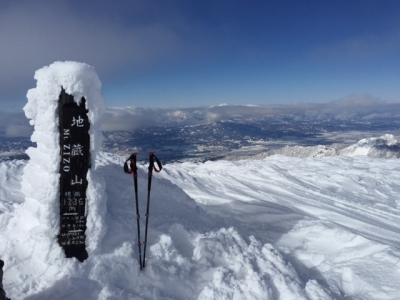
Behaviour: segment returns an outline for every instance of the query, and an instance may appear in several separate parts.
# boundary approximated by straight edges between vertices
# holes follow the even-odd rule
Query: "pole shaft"
[[[154,165],[154,155],[151,151],[149,154],[149,159],[150,161],[148,171],[148,195],[147,200],[146,219],[145,236],[144,245],[143,264],[143,268],[145,268],[145,260],[147,244],[148,227],[149,217],[150,199],[150,195],[152,179],[152,173]]]
[[[141,251],[140,232],[140,217],[139,210],[138,191],[137,172],[136,159],[137,153],[133,153],[131,156],[131,167],[133,172],[133,176],[135,193],[136,210],[137,218],[137,230],[138,240],[139,258],[139,262],[140,268],[142,271],[142,256]]]

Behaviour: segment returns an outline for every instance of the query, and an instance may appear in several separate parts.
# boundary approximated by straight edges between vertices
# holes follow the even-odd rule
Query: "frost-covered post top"
[[[83,96],[86,100],[86,107],[89,111],[88,116],[90,124],[91,150],[92,155],[96,153],[100,146],[102,137],[100,128],[98,124],[101,116],[105,109],[105,102],[101,90],[101,82],[93,67],[83,63],[68,61],[64,62],[55,62],[49,66],[37,70],[34,77],[37,81],[36,88],[30,89],[27,94],[28,102],[24,107],[25,115],[31,120],[29,124],[34,125],[34,132],[30,140],[37,143],[38,147],[45,146],[47,150],[51,149],[58,150],[58,124],[57,113],[59,97],[63,88],[67,94],[74,96],[74,101],[78,103]]]
[[[54,236],[58,236],[59,245],[64,248],[66,257],[75,257],[81,261],[85,260],[90,252],[96,249],[104,232],[101,221],[104,216],[105,201],[101,176],[96,172],[95,160],[102,141],[102,135],[99,121],[105,109],[105,102],[101,92],[101,83],[98,76],[92,67],[84,63],[72,62],[56,62],[48,66],[37,70],[34,77],[37,82],[36,87],[29,90],[27,94],[28,102],[24,108],[25,113],[34,129],[31,139],[38,146],[28,148],[26,152],[31,158],[24,169],[22,180],[21,189],[25,196],[27,209],[35,207],[38,221],[31,224],[41,224],[43,232],[38,233],[43,239],[42,243],[49,246],[44,248],[48,251],[53,251]],[[54,256],[59,257],[59,253]]]

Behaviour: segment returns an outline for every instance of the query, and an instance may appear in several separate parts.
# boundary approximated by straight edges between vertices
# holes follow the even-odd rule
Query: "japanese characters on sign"
[[[83,262],[88,256],[85,246],[85,240],[87,204],[86,192],[88,184],[87,177],[87,173],[90,166],[90,140],[89,131],[90,125],[85,105],[86,101],[84,97],[81,99],[79,105],[74,101],[73,96],[69,95],[62,90],[59,100],[60,151],[61,158],[60,163],[60,233],[58,239],[60,246],[64,248],[66,257],[74,257]]]

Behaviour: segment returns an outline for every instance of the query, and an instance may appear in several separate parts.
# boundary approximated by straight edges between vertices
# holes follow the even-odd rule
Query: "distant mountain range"
[[[111,108],[107,110],[102,122],[104,138],[102,150],[127,157],[132,151],[145,154],[149,151],[153,151],[166,162],[193,160],[202,161],[208,160],[254,158],[277,154],[293,156],[317,156],[362,154],[378,157],[399,157],[398,144],[390,142],[385,137],[377,138],[392,133],[394,141],[400,133],[400,104],[374,101],[360,103],[355,101],[336,101],[324,104],[306,104],[279,106],[237,106],[223,105],[210,107],[177,109],[149,109],[132,107],[118,108]],[[10,137],[11,128],[3,128],[0,132],[0,160],[16,158],[27,158],[23,151],[34,144],[26,137]],[[365,143],[375,144],[367,151],[360,144],[362,139],[375,138]],[[14,116],[20,127],[26,132],[21,120]]]

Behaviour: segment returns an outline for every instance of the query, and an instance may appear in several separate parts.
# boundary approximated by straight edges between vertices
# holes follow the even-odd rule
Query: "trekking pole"
[[[137,220],[138,240],[139,256],[139,260],[140,268],[142,271],[142,257],[141,253],[140,232],[140,217],[139,210],[138,193],[137,172],[137,168],[136,161],[137,153],[133,153],[126,161],[124,165],[124,169],[125,173],[130,174],[134,173],[133,174],[134,184],[135,194],[136,208]],[[130,168],[129,170],[128,163],[129,159],[130,161]]]
[[[147,241],[147,236],[148,228],[149,214],[150,200],[150,196],[152,177],[152,171],[160,172],[162,169],[162,165],[160,161],[158,159],[153,152],[149,152],[149,159],[150,161],[148,169],[148,195],[147,200],[146,221],[145,234],[144,247],[143,264],[143,268],[145,268],[145,260]],[[159,169],[158,169],[154,166],[154,162],[155,160],[157,164]]]

